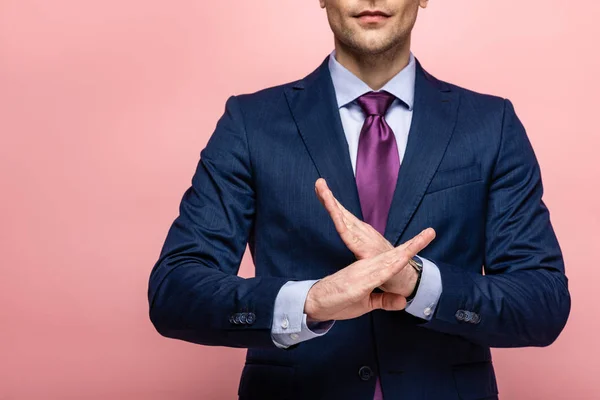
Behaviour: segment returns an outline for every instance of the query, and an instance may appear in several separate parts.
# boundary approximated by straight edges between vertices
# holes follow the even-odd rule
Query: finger
[[[378,287],[402,270],[407,264],[409,259],[416,255],[420,251],[426,247],[435,237],[435,231],[431,228],[427,228],[410,240],[408,246],[399,246],[391,250],[381,254],[371,259],[363,269],[364,273],[368,274],[367,284],[373,288]]]
[[[418,235],[410,239],[395,248],[400,248],[404,249],[410,245],[417,237]]]
[[[400,246],[395,249],[390,251],[400,253],[401,258],[406,258],[407,260],[413,257],[426,247],[435,237],[435,231],[431,228],[426,228],[406,244],[404,247]]]
[[[334,196],[334,198],[339,209],[341,210],[344,222],[348,228],[352,230],[354,233],[363,237],[368,237],[373,231],[378,232],[365,222],[358,218],[344,207]]]
[[[323,178],[319,178],[316,183],[316,189],[319,195],[323,202],[327,202],[331,209],[335,209],[336,211],[340,211],[345,214],[347,213],[351,215],[343,206],[337,199],[333,193],[328,186],[327,182]]]
[[[426,228],[417,235],[398,246],[395,248],[400,249],[405,249],[409,247],[415,240],[423,235],[423,234],[428,235],[433,234],[433,238],[430,240],[434,239],[436,234],[434,229],[432,228]],[[430,242],[429,240],[428,245]]]
[[[315,183],[315,192],[317,196],[317,197],[323,206],[325,206],[323,197],[322,197],[320,189],[325,181],[323,178],[319,178]]]
[[[361,222],[345,209],[335,197],[332,192],[328,187],[326,181],[317,182],[319,195],[323,199],[323,203],[330,215],[334,223],[336,230],[346,245],[352,248],[355,245],[359,242],[364,241],[366,234],[360,227]]]
[[[408,258],[412,258],[414,256],[419,252],[426,247],[435,239],[436,233],[433,228],[426,228],[406,246],[404,250],[408,252]]]
[[[359,226],[365,224],[364,222],[359,219],[342,205],[332,193],[332,195],[336,204],[341,211],[344,217],[350,221],[350,222],[355,224]]]
[[[347,227],[343,217],[342,211],[337,205],[336,201],[331,191],[328,187],[326,182],[323,178],[319,178],[316,183],[315,187],[319,198],[321,202],[330,216],[339,234],[342,235],[346,232]]]
[[[328,187],[325,181],[325,188],[324,197],[332,199],[335,204],[336,208],[336,212],[340,211],[342,216],[341,221],[344,225],[339,227],[338,232],[342,231],[349,230],[354,234],[364,238],[368,235],[367,224],[358,218],[344,207],[339,201]],[[357,238],[352,237],[348,237],[354,242]],[[345,227],[347,229],[342,229]]]
[[[329,189],[324,178],[319,178],[315,184],[315,191],[320,201],[329,213],[330,212],[335,209],[332,205],[335,206],[335,204],[331,204],[331,202],[328,198],[327,193]]]
[[[403,310],[406,306],[407,302],[405,297],[399,294],[394,293],[390,292],[377,293],[373,292],[375,293],[371,293],[369,301],[371,309],[382,309],[388,311],[398,311]]]

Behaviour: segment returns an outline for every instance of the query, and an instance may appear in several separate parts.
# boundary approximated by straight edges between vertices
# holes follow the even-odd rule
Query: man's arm
[[[570,310],[570,299],[561,251],[550,222],[549,213],[542,200],[543,192],[540,169],[524,128],[515,113],[512,104],[506,99],[503,117],[502,135],[489,192],[486,223],[486,243],[484,265],[485,276],[438,260],[431,260],[435,268],[430,270],[440,274],[440,285],[433,284],[430,299],[433,317],[427,318],[424,308],[413,306],[417,297],[410,303],[412,314],[423,319],[421,326],[442,332],[462,336],[474,342],[491,347],[545,346],[553,342],[565,326]],[[317,194],[330,215],[342,240],[359,260],[387,251],[392,245],[374,229],[348,212],[335,198],[323,180],[317,180],[316,185]],[[380,287],[384,290],[405,295],[412,292],[415,280],[413,268],[406,268]]]
[[[159,257],[150,275],[148,294],[151,320],[158,332],[165,336],[200,344],[234,347],[276,347],[271,335],[276,297],[288,278],[264,276],[246,279],[236,276],[245,249],[255,212],[255,195],[246,133],[237,99],[232,96],[227,102],[225,111],[201,156],[190,187],[185,193],[181,202],[179,215],[172,224]],[[407,302],[404,297],[393,293],[373,293],[374,289],[402,271],[410,258],[427,246],[435,236],[433,230],[427,229],[402,245],[365,260],[360,260],[318,281],[311,289],[313,295],[304,305],[307,315],[313,316],[315,322],[354,318],[376,309],[403,310]]]
[[[543,190],[540,169],[524,128],[515,113],[512,104],[506,99],[501,142],[489,192],[484,267],[485,275],[468,272],[459,266],[446,264],[438,260],[431,260],[440,267],[443,290],[433,319],[420,326],[443,332],[459,335],[478,343],[493,347],[547,346],[553,342],[565,326],[570,310],[570,297],[560,247],[550,222],[548,210],[542,200]]]
[[[277,347],[285,349],[291,348],[302,342],[325,335],[331,329],[335,322],[334,320],[318,322],[311,322],[303,311],[309,289],[319,280],[308,280],[306,281],[289,281],[281,289],[276,299],[271,333],[272,339]],[[421,257],[424,263],[423,275],[414,299],[407,303],[405,310],[413,315],[427,320],[431,319],[442,290],[439,269],[430,261]]]
[[[255,209],[255,197],[246,134],[237,99],[231,96],[227,101],[225,112],[201,155],[191,186],[185,193],[180,205],[180,212],[170,228],[159,258],[150,275],[148,292],[151,321],[161,335],[201,344],[235,347],[275,347],[270,335],[275,298],[287,279],[278,277],[258,277],[246,279],[237,276],[241,260],[246,247]]]
[[[289,348],[301,342],[325,335],[334,325],[335,321],[312,322],[307,320],[308,316],[303,311],[309,289],[319,280],[308,280],[306,281],[290,281],[283,286],[276,298],[272,330],[272,338],[276,346],[282,348]],[[423,261],[423,274],[415,298],[408,303],[405,310],[413,315],[427,320],[431,319],[442,290],[439,269],[430,261],[421,257]]]

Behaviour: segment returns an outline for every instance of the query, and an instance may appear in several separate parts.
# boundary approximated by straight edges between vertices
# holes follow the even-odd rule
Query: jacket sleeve
[[[489,190],[485,245],[484,274],[469,272],[457,265],[449,265],[440,260],[432,260],[440,269],[442,281],[442,293],[433,319],[421,325],[430,329],[461,336],[474,342],[491,347],[546,346],[554,342],[566,324],[571,303],[561,250],[550,221],[549,212],[542,200],[543,191],[540,168],[524,128],[518,118],[510,101],[505,100],[502,136]]]
[[[267,276],[244,279],[237,275],[253,224],[256,198],[254,188],[247,136],[237,98],[233,96],[227,100],[224,114],[218,122],[215,131],[202,151],[191,185],[181,200],[178,217],[172,223],[159,257],[150,275],[148,293],[150,319],[159,333],[164,336],[200,344],[234,347],[276,347],[271,338],[271,331],[275,298],[287,279]]]

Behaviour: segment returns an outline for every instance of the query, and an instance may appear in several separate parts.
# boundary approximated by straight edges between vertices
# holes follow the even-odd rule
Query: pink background
[[[136,0],[0,0],[0,247],[0,399],[234,399],[244,356],[244,350],[203,347],[160,337],[149,322],[146,295],[148,276],[203,148],[229,96],[297,79],[314,69],[332,49],[331,32],[317,0],[140,1]],[[542,166],[546,200],[565,255],[573,300],[571,318],[562,336],[552,347],[493,351],[503,399],[600,399],[597,377],[600,372],[598,292],[599,269],[598,134],[600,60],[598,50],[600,5],[594,0],[433,1],[418,21],[413,49],[428,70],[440,78],[477,90],[511,98],[528,131]],[[246,258],[241,274],[248,277],[254,271]]]

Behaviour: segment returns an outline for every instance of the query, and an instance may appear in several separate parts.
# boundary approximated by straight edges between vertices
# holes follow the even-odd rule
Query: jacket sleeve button
[[[255,314],[253,312],[249,312],[248,314],[247,312],[246,322],[249,324],[253,324],[255,322],[256,318]]]
[[[471,322],[473,315],[474,314],[470,311],[465,311],[464,321],[467,322]]]

